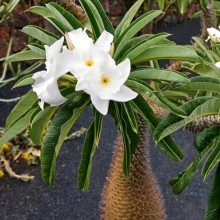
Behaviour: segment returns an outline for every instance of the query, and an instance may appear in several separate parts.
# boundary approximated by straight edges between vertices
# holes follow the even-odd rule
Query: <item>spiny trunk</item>
[[[202,25],[202,31],[201,38],[205,40],[207,37],[207,28],[216,27],[217,23],[215,11],[213,5],[213,0],[209,0],[206,10],[202,10],[202,15],[201,19]]]
[[[156,182],[152,173],[148,154],[148,150],[146,148],[146,129],[144,120],[138,116],[139,131],[140,137],[140,142],[132,156],[131,164],[130,179],[126,179],[122,170],[123,150],[124,152],[121,136],[118,137],[116,147],[108,178],[103,191],[102,209],[103,213],[102,218],[106,220],[161,220],[165,219],[165,212],[163,202],[163,200]]]

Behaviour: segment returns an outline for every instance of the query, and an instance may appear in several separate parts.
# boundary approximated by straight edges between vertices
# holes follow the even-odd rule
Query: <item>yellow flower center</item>
[[[103,78],[102,76],[101,83],[104,85],[108,85],[110,83],[110,79],[108,77],[104,76]]]
[[[1,169],[0,171],[0,178],[3,178],[5,174],[4,173]]]
[[[23,159],[26,160],[31,160],[32,158],[32,157],[28,152],[24,152],[23,155]]]
[[[94,65],[94,62],[91,60],[87,60],[86,62],[86,66],[90,67]]]
[[[9,151],[10,148],[8,144],[3,144],[1,147],[1,151]]]

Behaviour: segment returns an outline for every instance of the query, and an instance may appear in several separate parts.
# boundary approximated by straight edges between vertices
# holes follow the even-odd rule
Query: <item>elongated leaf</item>
[[[139,79],[159,80],[163,81],[174,82],[189,83],[190,81],[186,76],[178,72],[167,70],[161,69],[157,69],[146,66],[147,67],[141,67],[134,70],[130,73],[129,77]]]
[[[215,173],[215,175],[211,190],[210,191],[207,204],[205,216],[205,220],[216,220],[220,218],[220,165],[218,165],[218,167]]]
[[[198,91],[196,90],[205,91],[209,91],[213,92],[220,93],[220,79],[216,79],[208,77],[194,77],[190,79],[190,81],[191,83],[184,85],[176,87],[172,90],[177,91]]]
[[[132,78],[130,78],[126,81],[126,85],[143,96],[147,97],[158,105],[168,110],[170,109],[164,103],[159,100],[155,93],[155,92],[151,86],[147,83],[141,80],[136,79]]]
[[[72,30],[72,29],[64,25],[61,21],[56,18],[52,17],[48,17],[46,18],[59,32],[60,30],[60,33],[64,35],[66,31],[67,32],[68,32]]]
[[[87,132],[84,144],[82,150],[81,160],[78,173],[77,181],[78,187],[85,191],[89,190],[90,177],[92,166],[92,159],[95,153],[95,151],[99,143],[100,135],[101,134],[103,117],[96,109],[94,115],[95,117],[93,122],[89,128]]]
[[[13,109],[9,115],[6,120],[6,124],[5,126],[6,130],[15,122],[21,117],[25,115],[32,107],[36,102],[38,98],[37,99],[36,93],[31,90],[29,92],[22,97]]]
[[[197,106],[191,113],[188,117],[182,120],[179,119],[181,118],[172,118],[171,120],[170,116],[165,119],[166,120],[161,121],[161,123],[158,127],[156,131],[154,136],[156,140],[160,140],[170,134],[185,126],[187,124],[193,121],[198,118],[208,115],[217,115],[220,107],[220,99],[212,99],[205,102],[203,104],[197,105],[200,101],[201,104],[204,100],[198,100],[199,98],[196,100],[198,101],[192,100],[196,102],[187,102],[191,104],[186,105],[188,106],[190,111],[191,110],[193,105],[194,106],[198,105]],[[184,105],[181,107],[184,108]]]
[[[46,6],[53,15],[54,16],[48,16],[46,17],[51,17],[55,16],[62,24],[70,30],[84,27],[82,25],[77,18],[73,17],[75,16],[73,15],[63,8],[57,4],[53,2],[52,2],[48,4],[46,4]]]
[[[194,175],[203,159],[208,152],[212,149],[213,145],[213,144],[207,147],[200,153],[196,156],[193,162],[194,163],[191,163],[189,167],[180,173],[179,174],[178,176],[170,180],[170,182],[169,182],[172,187],[172,191],[177,194],[181,193],[184,189],[189,183]]]
[[[140,114],[148,123],[150,127],[152,132],[154,132],[155,129],[159,123],[159,119],[157,119],[154,115],[152,110],[144,99],[139,95],[136,99],[132,100],[132,105],[136,112]],[[171,159],[175,161],[179,161],[183,158],[183,154],[181,150],[178,146],[173,140],[170,136],[169,136],[158,142],[158,144],[163,153]]]
[[[194,144],[197,149],[198,150],[200,151],[204,149],[211,141],[219,136],[220,136],[220,125],[215,125],[211,127],[204,130],[204,131],[200,133],[195,137]]]
[[[186,117],[187,114],[186,113],[183,109],[179,107],[174,103],[172,102],[164,96],[163,97],[162,93],[158,92],[155,92],[155,94],[159,100],[167,106],[171,113],[172,111],[173,113],[182,117]]]
[[[218,140],[217,145],[213,152],[210,155],[206,161],[204,165],[201,173],[204,179],[205,180],[208,176],[212,170],[220,161],[220,140]]]
[[[158,44],[160,44],[171,34],[163,33],[158,33],[160,34],[156,34],[136,44],[132,47],[127,50],[126,51],[120,59],[119,62],[121,62],[127,58],[129,58],[131,60],[135,59],[138,55],[142,53],[149,48],[149,47],[154,46]]]
[[[182,67],[183,67],[192,71],[200,75],[201,76],[207,77],[211,77],[220,79],[220,72],[218,68],[214,65],[210,63],[206,62],[202,63],[195,63],[194,65],[190,64],[189,66],[189,63],[184,62],[182,63]]]
[[[30,7],[30,8],[26,10],[28,11],[39,15],[43,17],[51,16],[55,16],[54,15],[48,8],[41,6],[32,6],[34,7]]]
[[[98,11],[92,2],[92,1],[83,0],[79,0],[79,1],[84,9],[90,21],[91,28],[92,26],[94,40],[97,40],[98,38],[104,30],[105,28],[101,17]]]
[[[34,83],[34,79],[32,78],[33,74],[29,74],[25,76],[21,78],[21,79],[17,81],[15,85],[14,84],[13,88],[21,87],[22,86],[29,85]]]
[[[163,11],[164,7],[165,0],[158,0],[157,3],[158,1],[158,5],[161,11],[162,9]]]
[[[34,109],[32,109],[27,112],[26,113],[26,114],[21,117],[12,125],[11,125],[9,129],[6,129],[6,130],[3,136],[0,141],[0,146],[4,144],[6,142],[10,140],[18,134],[27,128],[30,122],[30,118],[32,113],[33,113]]]
[[[35,53],[44,58],[46,58],[46,54],[45,49],[44,47],[38,44],[34,43],[30,43],[30,44],[26,46]]]
[[[163,12],[159,11],[149,11],[138,18],[127,27],[120,36],[115,42],[115,49],[114,58],[116,59],[120,52],[123,48],[135,34],[139,31],[146,25]]]
[[[112,24],[105,12],[102,6],[98,0],[91,0],[91,1],[94,5],[99,13],[100,17],[101,17],[106,31],[107,31],[114,35],[114,29]]]
[[[138,0],[129,10],[125,15],[124,17],[117,27],[115,31],[115,39],[117,40],[118,38],[124,31],[129,25],[133,19],[135,15],[140,7],[144,0]]]
[[[182,14],[186,12],[187,8],[188,8],[189,0],[177,0],[177,3],[180,13],[182,13]]]
[[[17,62],[32,60],[41,60],[45,59],[45,58],[41,56],[30,50],[26,50],[28,51],[23,51],[10,56],[6,61],[6,63]]]
[[[43,145],[41,151],[41,165],[42,177],[45,183],[51,186],[53,185],[56,162],[56,159],[67,134],[89,102],[88,98],[87,97],[85,101],[85,97],[81,97],[81,99],[79,100],[75,100],[63,106],[60,110],[55,116],[50,126],[43,142]]]
[[[35,39],[36,39],[43,43],[44,44],[49,45],[49,46],[59,39],[60,38],[50,32],[47,31],[37,26],[32,25],[28,25],[26,26],[22,29],[22,31]]]
[[[154,133],[154,140],[158,140],[161,133],[170,126],[177,123],[178,122],[182,120],[182,118],[178,116],[171,113],[172,114],[170,114],[160,122],[156,129]],[[181,106],[181,108],[188,114],[186,115],[190,115],[193,111],[197,107],[209,100],[212,98],[208,97],[199,97],[199,98],[192,100],[188,102]]]
[[[143,34],[145,35],[138,36],[131,39],[124,47],[119,54],[118,58],[119,57],[121,57],[128,49],[129,51],[131,47],[133,47],[142,41],[148,41],[146,40],[152,36],[152,34]]]
[[[129,122],[133,130],[133,131],[137,133],[138,131],[138,127],[134,112],[133,111],[133,110],[130,103],[128,102],[124,103],[123,104],[123,105],[129,120]]]
[[[219,60],[219,58],[213,51],[209,49],[207,45],[205,45],[205,43],[198,37],[193,37],[192,39],[195,41],[204,52],[206,54],[210,61],[211,62],[214,64]]]
[[[41,146],[42,144],[42,139],[44,131],[49,122],[49,121],[56,111],[58,107],[51,107],[49,106],[44,109],[44,110],[39,112],[34,118],[32,121],[31,126],[29,130],[29,133],[32,140],[34,144]]]
[[[206,10],[207,9],[208,1],[209,0],[200,0],[200,5],[202,9]]]
[[[159,45],[157,46],[153,46],[146,50],[142,53],[131,60],[131,64],[134,64],[156,59],[157,60],[169,59],[174,60],[189,61],[196,62],[198,58],[198,57],[195,51],[191,49],[182,46],[170,45]]]

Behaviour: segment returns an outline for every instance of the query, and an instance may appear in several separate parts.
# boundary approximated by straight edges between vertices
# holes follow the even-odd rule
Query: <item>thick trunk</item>
[[[211,28],[212,27],[216,28],[217,24],[216,16],[215,11],[213,5],[213,0],[209,0],[206,10],[203,10],[201,19],[202,25],[202,31],[201,38],[206,39],[208,34],[207,33],[207,28]]]
[[[132,156],[131,164],[130,179],[126,179],[124,175],[122,170],[123,150],[123,146],[121,137],[119,136],[117,140],[116,149],[113,159],[108,177],[104,189],[103,194],[102,207],[103,213],[102,218],[108,220],[153,220],[161,220],[165,219],[165,213],[164,209],[163,200],[156,182],[151,169],[148,153],[148,149],[146,149],[146,131],[145,122],[140,117],[138,120],[139,127],[139,131],[141,139],[139,144],[135,152]]]

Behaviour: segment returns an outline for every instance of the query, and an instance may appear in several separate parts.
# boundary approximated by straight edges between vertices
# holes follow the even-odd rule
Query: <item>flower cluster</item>
[[[46,70],[38,72],[33,75],[35,82],[33,86],[32,86],[37,95],[40,100],[39,104],[42,110],[45,102],[52,106],[56,106],[62,104],[68,100],[60,94],[57,81],[59,77],[69,72],[78,80],[75,88],[76,92],[82,90],[90,95],[92,102],[96,109],[104,115],[106,115],[108,111],[109,101],[112,100],[120,102],[125,102],[134,99],[137,95],[137,93],[133,91],[124,84],[130,73],[130,69],[131,67],[129,58],[117,65],[109,53],[110,51],[113,40],[113,35],[106,31],[102,33],[94,44],[93,40],[87,35],[86,31],[80,28],[65,34],[66,36],[68,47],[63,46],[64,39],[63,37],[50,46],[45,46],[46,54]]]

